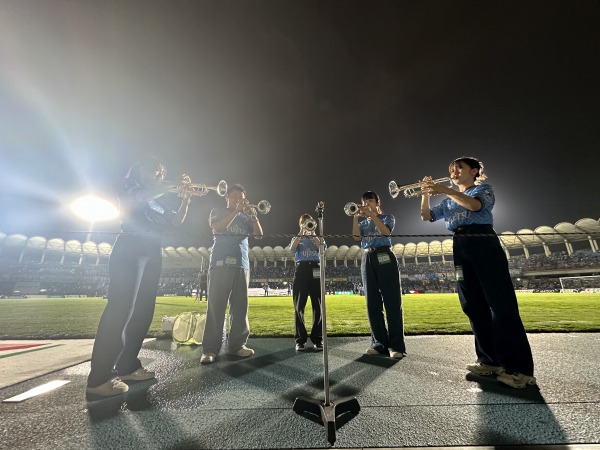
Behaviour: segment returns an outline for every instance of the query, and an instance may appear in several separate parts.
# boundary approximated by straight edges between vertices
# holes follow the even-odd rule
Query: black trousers
[[[297,263],[293,283],[293,299],[295,311],[295,343],[303,344],[307,342],[308,336],[304,319],[304,312],[309,294],[312,306],[312,316],[313,318],[310,338],[314,345],[322,342],[321,292],[320,279],[313,276],[313,270],[319,270],[319,263]]]
[[[403,311],[399,268],[397,260],[392,251],[388,249],[382,252],[364,252],[361,261],[361,274],[365,295],[368,318],[371,330],[371,347],[384,354],[389,354],[389,349],[404,353],[406,349],[403,320]],[[379,262],[378,254],[388,255],[387,261]]]
[[[99,324],[94,344],[91,361],[91,371],[88,378],[88,387],[97,387],[115,376],[128,374],[142,367],[138,354],[152,322],[162,264],[161,243],[158,238],[131,234],[123,234],[118,237],[112,251],[109,262],[109,276],[110,280],[107,303]]]
[[[462,309],[469,319],[474,334],[476,355],[479,362],[490,365],[501,366],[506,370],[511,372],[515,371],[527,375],[533,375],[534,365],[530,345],[519,313],[517,300],[508,267],[508,262],[492,227],[488,225],[472,225],[456,232],[453,241],[454,262],[457,275],[458,294]]]

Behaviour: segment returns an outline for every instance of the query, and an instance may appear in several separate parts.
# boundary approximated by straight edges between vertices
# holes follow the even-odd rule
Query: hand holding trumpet
[[[178,196],[182,198],[182,202],[186,202],[189,204],[191,200],[192,192],[188,189],[184,189],[184,190],[179,191]],[[181,182],[181,186],[186,186],[191,185],[191,179],[188,175],[184,174],[182,176]]]
[[[370,206],[366,205],[361,205],[353,202],[348,202],[344,207],[345,214],[349,216],[364,217],[373,217],[377,216],[378,212],[372,210]]]
[[[450,176],[433,180],[431,176],[426,176],[422,181],[408,185],[400,186],[394,181],[389,181],[389,192],[392,198],[396,198],[400,192],[403,192],[405,198],[412,198],[427,195],[429,196],[441,193],[449,193],[450,187],[440,184],[451,181]],[[424,192],[425,187],[427,188],[428,192]],[[432,188],[433,185],[437,186],[436,188]]]
[[[266,200],[262,200],[256,204],[250,204],[248,200],[243,198],[236,203],[235,210],[237,212],[241,212],[244,214],[254,217],[256,217],[258,213],[262,214],[266,214],[270,211],[271,207],[270,203]]]
[[[239,199],[235,204],[235,206],[234,210],[236,214],[241,213],[249,216],[255,218],[257,215],[256,209],[251,205],[247,199],[243,198]]]
[[[311,238],[316,246],[319,246],[321,242],[320,238],[316,235],[314,231],[310,230],[308,230],[304,227],[301,228],[300,234],[298,238],[304,237]]]
[[[319,247],[321,244],[321,239],[316,235],[317,223],[309,214],[303,214],[300,219],[299,224],[299,232],[292,240],[290,247],[291,252],[295,252],[298,246],[303,238],[307,238],[311,239],[315,246]]]
[[[427,176],[422,179],[421,185],[421,195],[427,196],[429,197],[434,195],[451,193],[454,191],[452,188],[442,184],[437,180],[433,180],[432,176]]]

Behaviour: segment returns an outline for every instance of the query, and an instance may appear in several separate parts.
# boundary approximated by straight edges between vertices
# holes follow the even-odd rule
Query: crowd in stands
[[[574,251],[570,256],[567,252],[555,252],[549,257],[544,254],[534,254],[527,258],[522,256],[509,259],[509,267],[514,268],[518,268],[524,271],[531,270],[553,270],[579,268],[597,267],[600,266],[600,252],[593,252],[589,250]]]
[[[18,296],[22,294],[42,294],[50,296],[78,295],[83,296],[105,296],[108,288],[108,263],[89,264],[70,261],[33,262],[2,259],[0,254],[0,296]],[[572,277],[572,269],[588,269],[585,275],[600,274],[600,253],[582,249],[569,255],[565,252],[555,252],[548,256],[544,254],[533,254],[528,257],[511,257],[508,262],[516,289],[540,290],[561,290],[560,278],[566,269]],[[455,292],[453,261],[432,261],[422,258],[415,262],[404,261],[400,269],[403,292]],[[251,287],[262,287],[266,281],[272,289],[285,289],[292,282],[295,268],[294,263],[279,261],[275,264],[259,262],[251,266]],[[158,295],[191,295],[198,286],[200,268],[163,268]],[[336,265],[329,261],[326,266],[326,288],[329,293],[340,292],[361,292],[360,268],[352,261],[345,265],[339,260]],[[527,276],[527,272],[546,272],[535,277]],[[590,280],[580,285],[585,286],[598,282]],[[599,270],[590,272],[590,268]]]
[[[261,263],[255,265],[251,267],[251,276],[254,278],[264,279],[273,278],[293,278],[294,274],[295,267],[293,263],[291,264],[288,262],[285,266],[280,263],[276,266],[272,264],[265,266]]]

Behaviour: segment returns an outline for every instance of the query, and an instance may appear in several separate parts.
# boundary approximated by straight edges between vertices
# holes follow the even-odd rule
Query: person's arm
[[[448,187],[445,188],[449,191],[445,193],[448,197],[452,199],[458,204],[468,210],[473,211],[477,211],[481,210],[482,206],[482,201],[478,198],[472,197]]]
[[[262,227],[256,214],[251,215],[253,229],[252,230],[252,236],[257,239],[261,239],[263,236],[263,232]]]
[[[295,252],[301,240],[302,236],[300,234],[299,236],[295,236],[292,241],[289,248],[292,253]]]
[[[290,245],[290,252],[294,252],[304,236],[311,238],[316,247],[319,248],[321,242],[318,236],[314,235],[308,235],[306,229],[302,228],[299,235],[294,237]]]
[[[375,215],[371,216],[371,218],[377,229],[378,229],[382,236],[389,236],[391,233],[391,231],[386,224],[384,224],[382,220],[375,214],[377,213],[373,213]]]
[[[358,222],[358,214],[354,214],[353,217],[353,224],[352,231],[353,239],[356,241],[361,241],[362,239]]]
[[[371,219],[382,236],[388,236],[391,234],[391,230],[383,222],[378,216],[377,212],[372,212],[369,208],[365,207],[360,207],[360,213],[367,217]]]
[[[238,213],[242,211],[244,207],[241,201],[234,210],[227,209],[228,214],[222,218],[212,223],[211,226],[212,229],[217,232],[222,232],[226,230],[229,225],[233,222]]]
[[[423,191],[421,198],[421,208],[420,213],[422,221],[430,221],[434,218],[433,217],[430,207],[430,195],[424,192]]]
[[[429,195],[444,194],[466,209],[473,211],[478,211],[483,207],[481,200],[477,198],[469,196],[448,186],[441,184],[432,182],[431,177],[424,177],[423,194]]]
[[[188,212],[189,205],[191,201],[191,196],[184,195],[182,198],[182,202],[180,207],[175,216],[171,220],[171,225],[178,226],[184,223],[186,217]]]
[[[180,183],[175,185],[173,182],[160,181],[156,181],[147,185],[143,185],[136,182],[135,200],[141,202],[148,202],[157,198],[169,192],[176,192],[176,188],[187,183],[191,183],[190,177],[184,174]],[[182,192],[182,196],[185,200],[190,198],[190,193],[184,190]]]
[[[162,196],[163,195],[168,192],[168,186],[158,183],[149,186],[136,185],[134,189],[134,197],[135,201],[140,202],[148,202]]]

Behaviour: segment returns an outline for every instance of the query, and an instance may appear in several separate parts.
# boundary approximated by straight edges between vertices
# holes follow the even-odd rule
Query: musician
[[[164,198],[170,187],[165,181],[165,165],[158,159],[151,157],[132,166],[119,190],[120,210],[122,221],[122,230],[113,247],[109,262],[109,279],[108,300],[99,324],[94,344],[91,361],[91,371],[88,378],[86,393],[89,399],[112,396],[126,392],[129,388],[123,381],[141,381],[155,378],[155,373],[144,368],[137,357],[152,321],[162,264],[162,252],[161,233],[184,222],[190,201],[190,193],[183,192],[179,209],[175,211],[169,208]],[[183,182],[190,182],[189,177],[184,177]]]
[[[371,347],[365,352],[370,355],[382,355],[400,359],[406,356],[406,349],[404,337],[402,301],[399,269],[397,260],[391,249],[391,240],[390,236],[395,226],[395,219],[393,215],[382,213],[379,195],[374,192],[368,191],[362,195],[362,205],[358,207],[357,213],[353,215],[353,236],[355,240],[361,242],[361,248],[365,250],[361,260],[361,272],[366,301],[368,317],[371,330]]]
[[[495,202],[492,186],[482,183],[486,178],[483,164],[475,158],[463,156],[449,163],[449,171],[453,184],[457,186],[458,190],[432,182],[432,177],[425,177],[421,205],[421,217],[423,221],[435,221],[443,219],[448,230],[454,233],[453,244],[453,254],[459,299],[464,312],[469,318],[475,339],[476,363],[467,365],[466,369],[478,375],[498,375],[497,380],[514,388],[522,388],[528,385],[535,385],[534,366],[531,349],[519,312],[516,296],[509,272],[507,260],[494,230],[492,210]],[[438,205],[430,208],[430,195],[442,194],[446,196]]]
[[[295,313],[295,351],[304,351],[308,336],[304,320],[304,312],[308,297],[310,296],[312,308],[312,323],[310,339],[317,351],[323,351],[322,336],[320,265],[320,240],[315,234],[315,229],[309,230],[306,225],[310,223],[317,224],[309,214],[302,214],[299,219],[300,234],[293,238],[289,247],[295,256],[295,270],[292,290]]]
[[[214,242],[210,258],[208,285],[208,304],[206,325],[203,337],[201,363],[209,364],[214,362],[222,346],[224,321],[227,306],[229,302],[230,332],[227,341],[227,353],[247,358],[255,352],[246,346],[249,333],[248,308],[249,265],[249,255],[248,236],[251,235],[256,238],[261,238],[263,234],[262,227],[257,216],[256,208],[251,206],[246,198],[246,191],[242,185],[237,184],[229,187],[226,196],[227,208],[216,208],[211,211],[209,222],[212,229]]]

